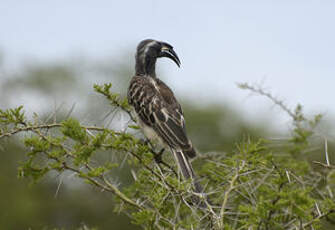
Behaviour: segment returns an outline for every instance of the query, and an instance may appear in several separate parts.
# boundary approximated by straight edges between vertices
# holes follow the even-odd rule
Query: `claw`
[[[149,140],[145,138],[141,138],[139,141],[140,144],[145,145],[149,145]]]
[[[154,156],[155,154],[154,158],[157,164],[158,163],[159,164],[163,162],[162,159],[162,154],[164,153],[165,149],[163,149],[165,148],[161,149],[159,153],[155,153]]]

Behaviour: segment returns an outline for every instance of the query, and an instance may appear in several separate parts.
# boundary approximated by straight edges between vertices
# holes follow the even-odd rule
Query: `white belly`
[[[154,141],[158,141],[158,143],[164,147],[165,146],[167,145],[164,142],[157,134],[154,130],[154,129],[148,126],[143,122],[142,122],[140,118],[138,118],[138,120],[139,126],[140,126],[143,133],[149,140]]]

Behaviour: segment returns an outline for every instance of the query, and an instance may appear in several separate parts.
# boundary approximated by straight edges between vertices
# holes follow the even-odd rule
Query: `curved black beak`
[[[176,63],[179,68],[181,63],[176,53],[173,49],[172,47],[163,46],[161,49],[161,51],[159,57],[166,57],[171,59]]]

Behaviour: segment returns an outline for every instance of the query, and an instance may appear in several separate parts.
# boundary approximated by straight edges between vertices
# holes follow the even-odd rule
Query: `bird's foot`
[[[159,151],[161,152],[155,153],[154,154],[154,158],[156,163],[161,164],[159,163],[163,163],[162,156],[163,152],[164,154],[165,149],[164,148]]]
[[[148,139],[144,138],[141,138],[139,141],[140,144],[145,145],[149,145],[149,143],[150,143]]]

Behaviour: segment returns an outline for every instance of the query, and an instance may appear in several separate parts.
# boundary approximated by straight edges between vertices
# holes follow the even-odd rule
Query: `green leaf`
[[[80,123],[76,120],[72,118],[69,118],[69,119],[62,122],[62,126],[61,130],[64,135],[69,137],[74,140],[79,142],[84,143],[88,141],[86,130],[80,126]]]

